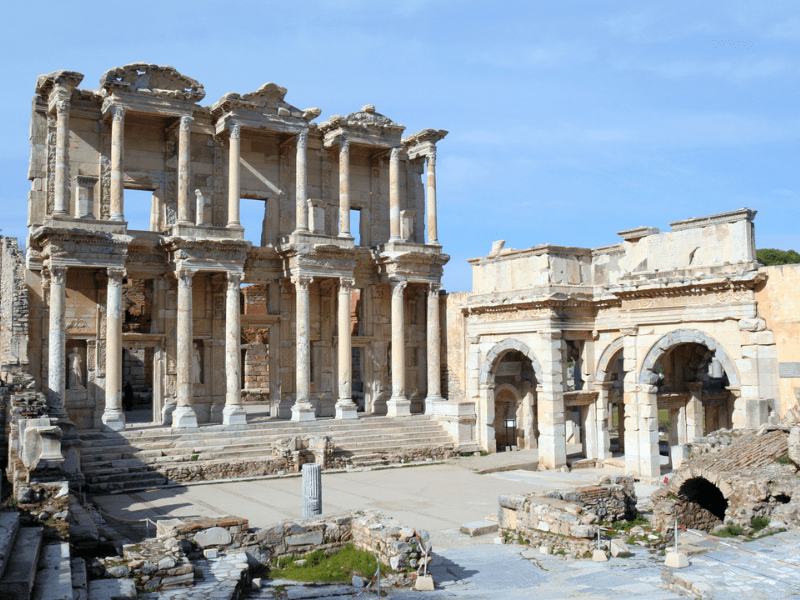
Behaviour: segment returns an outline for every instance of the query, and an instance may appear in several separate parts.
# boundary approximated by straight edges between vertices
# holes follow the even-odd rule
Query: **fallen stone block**
[[[88,593],[89,600],[120,600],[135,599],[137,595],[134,580],[130,579],[103,579],[89,582]]]
[[[683,553],[668,552],[666,555],[665,565],[668,567],[678,569],[684,568],[689,566],[689,561],[685,554]]]
[[[426,576],[420,576],[416,579],[415,586],[416,591],[434,591],[434,582],[432,576],[428,575]]]
[[[593,562],[607,562],[608,558],[604,550],[597,549],[593,551],[592,558]]]
[[[461,527],[461,532],[466,534],[471,537],[474,537],[497,532],[499,528],[498,523],[486,521],[476,521],[463,524]]]
[[[231,543],[232,540],[230,532],[226,529],[221,527],[212,527],[212,528],[202,531],[196,534],[194,540],[198,546],[202,547],[227,545]]]
[[[613,557],[628,557],[630,554],[628,547],[622,542],[618,540],[611,540],[609,544],[609,549]]]

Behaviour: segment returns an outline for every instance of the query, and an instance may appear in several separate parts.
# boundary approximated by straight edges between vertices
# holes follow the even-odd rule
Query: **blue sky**
[[[289,89],[286,100],[297,107],[320,106],[323,120],[333,114],[347,114],[369,103],[413,132],[428,126],[451,132],[440,144],[437,163],[440,239],[451,258],[443,279],[448,292],[471,288],[468,258],[488,254],[493,240],[505,239],[507,247],[523,248],[542,243],[590,247],[617,243],[616,231],[647,224],[668,231],[668,222],[745,207],[756,209],[757,246],[799,250],[798,205],[800,198],[800,6],[795,0],[763,2],[600,2],[594,1],[527,2],[424,0],[398,1],[164,2],[50,2],[5,4],[0,39],[4,85],[0,100],[4,122],[4,142],[0,147],[0,197],[3,234],[25,238],[29,114],[36,76],[61,68],[85,73],[82,87],[95,88],[104,70],[137,61],[171,65],[205,85],[208,105],[230,90],[244,94],[271,80]]]

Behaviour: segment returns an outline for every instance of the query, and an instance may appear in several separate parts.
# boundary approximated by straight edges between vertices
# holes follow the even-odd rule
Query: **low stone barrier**
[[[499,496],[499,526],[507,536],[533,544],[550,548],[552,552],[576,557],[584,555],[592,549],[597,535],[598,523],[633,519],[636,515],[636,500],[633,477],[606,477],[601,479],[598,485],[566,491],[553,491],[546,494],[512,495]]]

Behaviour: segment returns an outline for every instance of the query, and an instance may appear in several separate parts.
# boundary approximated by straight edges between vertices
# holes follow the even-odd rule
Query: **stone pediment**
[[[133,63],[105,71],[100,80],[100,85],[103,95],[108,95],[117,91],[148,94],[160,97],[195,102],[202,100],[205,96],[204,86],[195,80],[180,73],[173,67],[142,63]]]
[[[213,115],[221,115],[227,112],[237,112],[242,111],[265,115],[276,115],[280,117],[287,117],[300,118],[310,121],[317,117],[321,112],[320,108],[299,109],[285,102],[284,98],[287,92],[287,88],[271,83],[265,83],[257,91],[245,94],[231,92],[224,94],[220,100],[210,107]]]
[[[320,130],[325,132],[341,128],[368,129],[388,129],[402,132],[406,127],[395,122],[384,115],[376,112],[374,105],[365,105],[360,111],[351,113],[347,116],[335,115],[331,117],[325,122],[320,125]]]

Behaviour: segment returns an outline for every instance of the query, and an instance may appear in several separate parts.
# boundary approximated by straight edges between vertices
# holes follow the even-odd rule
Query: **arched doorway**
[[[618,337],[607,346],[601,355],[595,375],[597,386],[600,390],[598,401],[606,409],[609,452],[613,458],[624,459],[625,449],[625,395],[624,384],[627,373],[625,369],[623,345],[624,337]]]
[[[538,361],[528,347],[520,341],[511,339],[502,342],[494,347],[487,355],[481,374],[481,387],[485,392],[485,403],[482,411],[484,424],[482,435],[484,446],[491,452],[512,449],[537,449],[539,436],[538,421],[537,387],[541,371]]]

